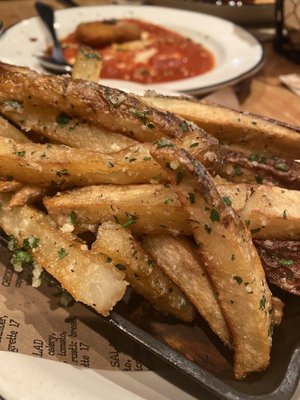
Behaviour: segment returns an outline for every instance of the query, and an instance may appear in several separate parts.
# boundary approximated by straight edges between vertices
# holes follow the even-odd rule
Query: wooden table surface
[[[274,52],[272,46],[272,42],[264,43],[265,53],[265,63],[261,70],[254,76],[246,80],[234,87],[240,101],[240,109],[282,120],[296,125],[300,125],[300,97],[293,93],[281,84],[278,77],[283,74],[300,73],[300,66],[291,62]],[[33,0],[0,0],[0,15],[4,23],[5,27],[9,26],[23,19],[36,15]],[[81,0],[77,1],[82,5],[103,4],[104,1]],[[52,4],[56,9],[63,8],[60,2],[53,0],[47,0],[47,3]],[[136,2],[130,1],[131,4]]]

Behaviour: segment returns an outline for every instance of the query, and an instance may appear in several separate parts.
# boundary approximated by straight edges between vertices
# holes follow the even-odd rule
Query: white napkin
[[[279,76],[280,81],[290,89],[291,91],[300,96],[300,74],[290,74],[286,75],[283,75]]]

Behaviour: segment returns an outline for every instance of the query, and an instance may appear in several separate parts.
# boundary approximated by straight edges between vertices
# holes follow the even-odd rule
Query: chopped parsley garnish
[[[188,123],[184,120],[180,123],[179,127],[182,132],[188,132],[189,130],[189,128]]]
[[[155,143],[158,148],[173,147],[174,147],[174,145],[171,141],[166,138],[162,137],[159,141],[155,142]]]
[[[275,164],[275,168],[280,171],[286,172],[289,171],[290,168],[289,165],[283,162]]]
[[[151,158],[153,157],[147,156],[142,159],[145,161],[147,161],[153,159]]]
[[[250,232],[253,234],[260,232],[261,228],[253,228],[255,229],[251,229]]]
[[[233,165],[233,175],[235,176],[239,176],[243,175],[243,171],[242,173],[241,169],[239,165]]]
[[[129,159],[129,161],[130,163],[136,161],[136,158],[133,158]]]
[[[125,228],[127,228],[135,223],[136,223],[137,217],[133,216],[135,215],[127,214],[127,218],[125,222],[124,222],[122,226]]]
[[[210,213],[210,218],[213,222],[220,221],[220,217],[219,213],[216,209],[212,209]]]
[[[235,259],[235,254],[232,254],[231,259],[233,262]]]
[[[26,263],[24,264],[29,264],[33,262],[33,258],[31,254],[28,251],[24,250],[19,250],[15,252],[12,257],[11,262],[14,265],[21,264]]]
[[[5,105],[9,106],[15,110],[19,110],[19,109],[23,108],[23,107],[22,103],[16,100],[7,100],[6,102],[5,100]]]
[[[232,201],[231,201],[230,197],[226,196],[222,198],[223,202],[226,206],[230,206],[232,205]]]
[[[115,267],[120,270],[126,270],[126,267],[122,264],[116,264]]]
[[[294,260],[290,259],[279,259],[277,260],[279,264],[286,266],[292,266],[294,264]]]
[[[67,169],[61,169],[63,170],[58,170],[56,173],[57,176],[59,177],[66,176],[70,176],[70,175]]]
[[[65,250],[64,248],[60,248],[60,250],[58,252],[59,258],[61,259],[65,258],[68,254]]]
[[[106,262],[110,263],[111,261],[112,263],[112,258],[111,257],[107,257]]]
[[[70,121],[71,119],[72,121],[72,117],[71,117],[64,113],[62,113],[58,115],[56,119],[57,124],[61,126],[62,127],[66,126]]]
[[[235,280],[240,286],[242,284],[243,280],[240,276],[233,276],[233,280]]]
[[[208,224],[205,224],[204,227],[206,232],[209,234],[211,233],[212,229]]]
[[[33,237],[31,237],[24,239],[23,244],[23,248],[26,250],[36,248],[38,247],[40,240],[41,239],[31,236]]]
[[[165,200],[164,203],[165,204],[167,205],[172,203],[173,201],[173,199],[171,198],[169,198]]]
[[[26,153],[26,151],[18,151],[13,154],[15,154],[20,157],[24,157]]]
[[[9,235],[8,238],[8,250],[13,251],[17,250],[18,248],[18,244],[17,240],[13,235]]]
[[[129,110],[132,114],[132,115],[139,119],[145,124],[146,124],[147,114],[149,112],[148,110],[142,111],[135,109],[131,109]]]
[[[190,204],[194,204],[195,202],[195,193],[191,192],[189,194],[188,192],[188,197]]]
[[[107,164],[109,168],[113,168],[114,167],[114,163],[110,161],[108,161]]]
[[[266,298],[264,294],[260,300],[259,304],[259,308],[260,310],[264,310],[265,308],[267,299]]]
[[[250,224],[250,220],[245,220],[245,222],[244,220],[245,224],[249,226]]]
[[[287,210],[284,210],[283,213],[283,218],[286,219],[287,217]]]
[[[199,144],[199,142],[194,142],[196,143],[192,143],[190,146],[190,148],[193,148],[198,146]]]
[[[88,59],[92,59],[101,60],[101,58],[99,54],[97,54],[85,51],[86,50],[82,49],[80,51],[83,56]]]
[[[258,184],[262,184],[263,182],[263,177],[261,175],[257,175],[256,174],[255,179]]]
[[[259,154],[255,153],[251,153],[248,158],[249,161],[258,161],[260,158]]]
[[[77,214],[73,211],[71,211],[70,216],[69,214],[70,221],[73,226],[75,226],[77,222]]]

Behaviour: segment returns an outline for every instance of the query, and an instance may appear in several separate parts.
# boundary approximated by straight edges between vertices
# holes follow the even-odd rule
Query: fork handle
[[[52,8],[48,5],[44,3],[37,1],[35,4],[36,9],[39,15],[45,24],[48,28],[53,40],[55,47],[60,46],[54,27],[54,12]]]

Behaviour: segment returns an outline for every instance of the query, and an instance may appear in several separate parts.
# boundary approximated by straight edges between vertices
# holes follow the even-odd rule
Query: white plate
[[[165,83],[150,85],[142,85],[145,89],[152,88],[159,90],[169,90],[197,94],[202,94],[227,85],[235,83],[255,73],[262,66],[263,56],[263,49],[260,43],[248,32],[233,23],[211,16],[199,13],[153,6],[96,6],[72,8],[56,11],[56,27],[59,37],[63,37],[74,30],[78,23],[91,20],[128,17],[143,19],[166,27],[203,44],[214,54],[216,62],[215,69],[197,77]],[[50,42],[44,27],[38,17],[34,17],[16,24],[5,33],[0,42],[0,61],[26,66],[41,71],[36,55],[40,55]],[[108,80],[103,79],[102,84],[120,88],[125,87],[130,90],[141,89],[141,84],[115,80]]]

